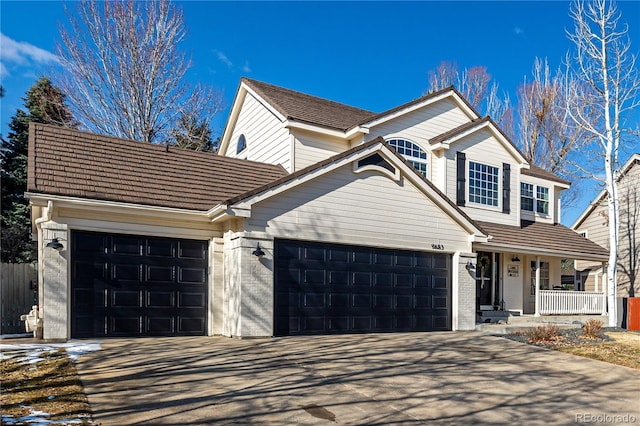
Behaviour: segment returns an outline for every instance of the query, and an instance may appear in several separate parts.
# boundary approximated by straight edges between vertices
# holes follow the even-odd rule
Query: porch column
[[[608,284],[606,278],[605,280],[606,274],[606,263],[603,262],[601,267],[602,269],[602,296],[603,300],[602,307],[602,311],[601,315],[605,316],[608,314],[607,303],[607,287],[606,282]]]
[[[535,311],[534,316],[540,316],[540,256],[536,256],[535,282]]]

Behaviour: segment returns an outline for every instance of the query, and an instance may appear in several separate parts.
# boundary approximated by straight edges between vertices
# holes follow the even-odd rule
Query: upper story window
[[[545,187],[538,186],[536,193],[536,209],[537,213],[544,214],[549,214],[549,188]]]
[[[238,138],[236,154],[238,154],[245,150],[247,145],[246,143],[246,139],[244,135],[245,134],[241,134],[239,138]]]
[[[499,193],[499,168],[470,161],[469,164],[469,202],[495,207],[498,207]]]
[[[549,187],[537,186],[523,182],[521,185],[521,209],[525,211],[537,212],[537,213],[545,215],[549,214]]]
[[[406,158],[410,164],[418,170],[423,176],[427,177],[427,169],[428,165],[427,156],[427,152],[425,151],[419,146],[410,141],[402,139],[391,139],[386,142],[395,149],[398,153]]]
[[[527,211],[534,211],[534,185],[526,183],[521,183],[521,209]]]

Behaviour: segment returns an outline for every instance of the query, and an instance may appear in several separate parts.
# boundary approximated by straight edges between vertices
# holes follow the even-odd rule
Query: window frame
[[[240,134],[240,135],[237,140],[236,147],[236,155],[238,155],[246,151],[248,145],[246,141],[246,137],[244,134]],[[242,140],[243,144],[242,149],[240,149],[241,144],[240,143]]]
[[[521,212],[525,212],[529,214],[546,217],[550,215],[550,202],[551,188],[548,186],[540,185],[528,182],[524,182],[520,181],[520,206]],[[524,199],[531,200],[532,209],[527,209],[523,207],[523,203]],[[531,187],[531,191],[530,195],[526,196],[523,193],[523,185],[527,185]],[[546,192],[546,198],[540,198],[541,190]]]
[[[467,160],[466,175],[467,181],[466,185],[467,193],[466,198],[469,203],[475,207],[485,208],[493,210],[501,210],[501,180],[502,172],[501,167],[477,161]],[[488,174],[489,169],[495,169],[496,173],[493,182],[486,181],[471,175],[472,171],[475,173]],[[495,201],[495,204],[484,203],[481,201],[483,197]],[[481,187],[472,186],[472,181],[476,181],[480,182]],[[479,165],[481,170],[477,171],[471,165]],[[495,184],[495,189],[490,189],[488,188],[489,184]],[[473,194],[476,190],[480,190],[480,195]],[[476,197],[480,198],[480,201],[476,201],[471,197]],[[486,187],[482,189],[482,183],[486,182]],[[489,192],[493,193],[493,197],[489,198]],[[481,171],[483,166],[486,168],[486,172]],[[486,195],[482,195],[482,190],[486,191]]]
[[[429,167],[429,152],[414,142],[406,138],[400,137],[391,137],[385,141],[399,154],[404,158],[423,176],[428,179]],[[424,152],[424,157],[407,154],[406,150],[416,151],[419,154]],[[396,146],[400,141],[409,146]],[[424,171],[422,169],[424,165]]]
[[[520,206],[521,210],[529,212],[535,212],[535,199],[534,195],[536,186],[533,184],[526,182],[520,182]],[[523,200],[530,200],[531,204],[531,209],[523,207]],[[530,191],[525,198],[523,186],[527,185],[530,187]]]
[[[541,215],[548,216],[549,214],[549,210],[550,192],[549,187],[540,186],[536,185],[536,213]],[[541,198],[539,197],[541,193],[540,190],[546,190],[546,198]],[[541,206],[544,206],[544,211],[541,211]]]

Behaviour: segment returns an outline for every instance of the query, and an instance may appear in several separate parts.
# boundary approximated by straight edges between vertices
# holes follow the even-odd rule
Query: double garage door
[[[287,240],[276,240],[275,249],[275,335],[333,334],[344,333],[430,331],[451,330],[451,256],[444,254]]]
[[[204,335],[206,331],[207,293],[207,241],[202,241],[73,231],[71,249],[71,331],[72,337],[159,336]]]

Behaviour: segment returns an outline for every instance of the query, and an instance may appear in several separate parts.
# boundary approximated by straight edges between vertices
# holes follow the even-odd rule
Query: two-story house
[[[621,169],[618,182],[618,190],[620,206],[618,249],[618,258],[617,293],[618,297],[636,297],[640,292],[640,163],[640,154],[636,153],[632,155]],[[578,233],[604,247],[609,248],[609,242],[608,198],[604,189],[596,197],[574,223],[571,227]],[[581,289],[588,291],[601,291],[606,285],[606,267],[600,264],[579,259],[576,263],[576,280]]]
[[[39,306],[46,338],[200,334],[248,337],[282,335],[409,331],[472,330],[484,311],[503,310],[520,314],[571,313],[603,313],[602,294],[585,294],[578,312],[555,312],[576,302],[575,297],[553,289],[560,284],[560,261],[566,258],[605,262],[607,251],[560,224],[560,194],[570,183],[529,163],[489,117],[481,117],[453,87],[438,91],[379,114],[249,79],[241,79],[217,154],[194,152],[35,124],[30,129],[28,196],[31,202],[39,250]]]

